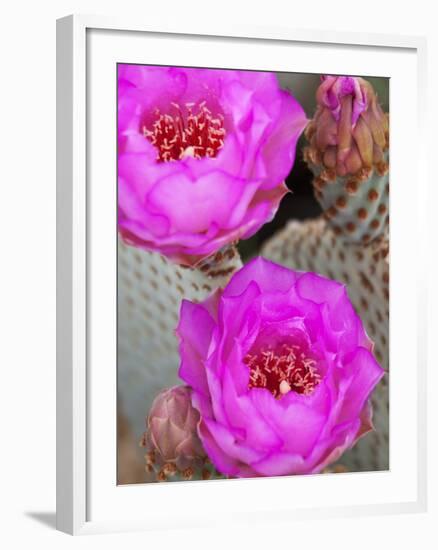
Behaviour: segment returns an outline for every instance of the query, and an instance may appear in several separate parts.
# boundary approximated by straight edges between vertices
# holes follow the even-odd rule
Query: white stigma
[[[196,151],[195,152],[195,147],[191,146],[189,146],[183,151],[180,157],[182,159],[188,157],[195,157]]]

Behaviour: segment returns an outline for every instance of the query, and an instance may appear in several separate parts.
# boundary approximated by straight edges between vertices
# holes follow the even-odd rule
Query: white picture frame
[[[423,38],[267,28],[180,28],[170,25],[155,29],[142,22],[91,16],[69,16],[57,22],[57,443],[57,528],[71,534],[176,527],[183,525],[205,526],[218,521],[253,521],[294,518],[424,511],[426,507],[426,362],[423,320],[426,300],[425,277],[421,270],[424,248],[426,196],[422,140],[425,115],[425,42]],[[398,86],[391,99],[391,176],[401,181],[392,198],[391,227],[391,297],[405,295],[405,312],[413,321],[408,331],[400,320],[400,304],[391,299],[391,341],[404,341],[403,354],[392,344],[390,361],[411,362],[410,382],[402,369],[391,379],[391,471],[362,474],[224,481],[116,487],[115,480],[115,310],[115,263],[116,231],[113,225],[115,206],[115,159],[106,166],[98,159],[91,168],[89,129],[102,131],[102,158],[115,153],[114,121],[108,122],[102,114],[113,115],[115,91],[105,67],[114,65],[115,60],[178,65],[187,51],[187,65],[207,66],[193,46],[195,42],[211,52],[219,40],[223,48],[222,57],[225,67],[234,58],[234,68],[256,67],[275,50],[281,52],[271,70],[293,70],[281,63],[289,49],[300,53],[300,61],[293,66],[296,71],[354,74],[366,74],[367,58],[373,60],[372,75],[392,77],[392,92],[401,80],[401,70],[408,77],[402,91]],[[102,97],[97,118],[92,120],[90,71],[99,71],[97,80],[108,94]],[[398,213],[409,200],[417,202],[409,231]],[[407,166],[402,130],[409,128],[410,139],[419,138]],[[106,282],[96,287],[100,272],[89,270],[95,257],[108,274]],[[321,71],[321,60],[316,53],[330,48],[332,64]],[[98,197],[91,181],[112,181]],[[160,42],[160,55],[152,48],[138,48],[144,40]],[[396,116],[404,100],[411,106],[402,120]],[[413,249],[409,267],[404,263],[403,246]],[[285,484],[293,483],[293,498],[285,498]],[[201,509],[206,498],[213,503],[209,515]],[[406,437],[400,438],[396,422],[403,422]],[[178,514],[184,501],[193,514]],[[402,400],[408,388],[413,394],[407,403]],[[405,190],[409,181],[416,181],[409,194]],[[363,70],[351,70],[359,61]],[[411,283],[412,292],[406,295],[406,285]],[[154,506],[146,507],[153,493]],[[253,57],[256,46],[260,57]]]

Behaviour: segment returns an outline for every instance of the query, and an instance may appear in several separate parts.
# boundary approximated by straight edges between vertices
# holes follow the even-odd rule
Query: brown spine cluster
[[[139,442],[139,446],[147,450],[144,456],[145,462],[145,472],[157,482],[176,481],[207,480],[214,478],[217,479],[223,477],[214,468],[208,457],[198,458],[189,466],[182,468],[178,467],[176,463],[172,461],[164,461],[157,449],[151,449],[150,440],[146,431]]]

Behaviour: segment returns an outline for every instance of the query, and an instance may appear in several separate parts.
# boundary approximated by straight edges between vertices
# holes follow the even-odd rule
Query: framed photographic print
[[[425,364],[421,315],[425,289],[421,277],[424,188],[421,159],[424,44],[420,39],[271,30],[160,29],[103,18],[72,16],[58,21],[58,421],[57,436],[58,528],[72,534],[110,530],[143,529],[231,521],[422,510],[425,505]]]

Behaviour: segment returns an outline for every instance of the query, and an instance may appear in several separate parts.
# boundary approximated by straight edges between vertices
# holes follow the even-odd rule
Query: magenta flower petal
[[[377,383],[382,377],[382,370],[375,360],[371,353],[366,349],[359,347],[356,351],[353,358],[348,366],[348,370],[351,370],[351,381],[345,396],[342,409],[338,418],[338,422],[348,422],[358,417],[363,409],[369,394]]]
[[[273,447],[281,446],[282,441],[272,425],[263,417],[263,411],[259,410],[249,394],[238,394],[234,385],[229,371],[224,371],[224,380],[223,391],[224,409],[226,413],[229,425],[245,431],[245,439],[248,444],[261,448],[266,452]],[[248,384],[248,375],[246,378],[246,384]],[[251,417],[251,422],[246,421]]]
[[[235,273],[225,289],[223,295],[225,297],[238,295],[245,291],[249,284],[253,282],[257,284],[261,291],[269,294],[273,291],[283,292],[285,293],[291,289],[297,279],[297,274],[291,270],[282,266],[267,261],[260,257],[257,257],[246,264],[244,268]]]
[[[308,455],[314,447],[327,419],[327,415],[311,407],[306,406],[302,399],[295,399],[289,405],[284,407],[278,406],[278,402],[270,393],[263,389],[256,388],[251,392],[251,396],[255,409],[262,411],[265,419],[282,438],[282,446],[283,450],[304,456]],[[294,433],[294,439],[283,436],[289,432]]]
[[[300,296],[323,306],[329,323],[333,329],[333,333],[337,333],[339,337],[345,339],[342,347],[345,354],[351,342],[353,350],[359,341],[361,346],[371,349],[372,345],[359,318],[356,313],[348,297],[345,286],[340,283],[325,278],[313,273],[308,273],[301,277],[297,285],[297,290]],[[353,331],[355,334],[354,339],[351,338]]]
[[[269,476],[288,475],[292,472],[299,473],[304,473],[303,471],[305,467],[305,461],[301,455],[279,451],[266,456],[263,459],[256,463],[252,464],[252,466],[259,476]]]
[[[205,422],[202,419],[198,427],[198,433],[202,441],[205,450],[219,472],[227,472],[227,476],[242,477],[253,477],[257,475],[255,471],[251,469],[249,465],[243,464],[225,452],[219,445],[208,429]]]
[[[294,164],[296,143],[307,122],[304,111],[289,93],[280,89],[275,75],[268,73],[252,73],[241,71],[119,65],[118,122],[119,228],[121,236],[131,245],[157,251],[182,264],[192,265],[230,242],[253,235],[263,224],[271,220],[287,190],[283,182]]]
[[[321,438],[309,456],[307,461],[309,470],[309,473],[318,473],[331,464],[339,460],[343,453],[354,445],[363,434],[362,429],[362,417],[344,427],[334,428],[329,437]]]
[[[234,275],[225,289],[203,304],[182,307],[179,328],[181,360],[180,377],[192,387],[192,404],[201,413],[198,433],[206,452],[219,471],[230,476],[242,477],[315,473],[337,459],[372,428],[369,396],[384,373],[372,355],[372,343],[366,335],[361,322],[350,303],[344,286],[313,273],[298,273],[257,257]]]
[[[232,429],[228,426],[224,426],[219,422],[204,418],[203,421],[207,427],[211,436],[217,443],[226,455],[239,462],[248,464],[260,460],[263,456],[263,451],[257,449],[253,446],[247,445],[245,439],[238,436],[238,432]]]
[[[218,316],[219,323],[227,323],[231,330],[239,330],[240,324],[244,322],[247,316],[258,304],[258,298],[262,292],[257,281],[253,280],[239,293],[234,295],[227,292],[228,288],[228,285],[222,293],[219,303]]]
[[[301,110],[300,105],[292,98],[293,102],[282,101],[278,117],[281,121],[263,150],[262,156],[265,163],[267,173],[271,175],[271,177],[275,174],[274,182],[277,179],[281,180],[286,178],[290,170],[290,166],[294,164],[296,151],[295,145],[302,131],[301,120],[297,115]],[[288,141],[288,136],[295,136],[295,142],[293,148]],[[265,188],[272,187],[268,184],[265,184]],[[282,92],[284,96],[288,96],[286,92]]]
[[[179,325],[177,331],[181,341],[180,353],[182,358],[180,369],[180,376],[189,381],[188,384],[204,394],[208,394],[207,380],[205,371],[203,367],[203,360],[207,356],[210,343],[215,325],[214,321],[204,306],[194,304],[184,299],[181,306],[181,316],[185,318],[188,322]]]

